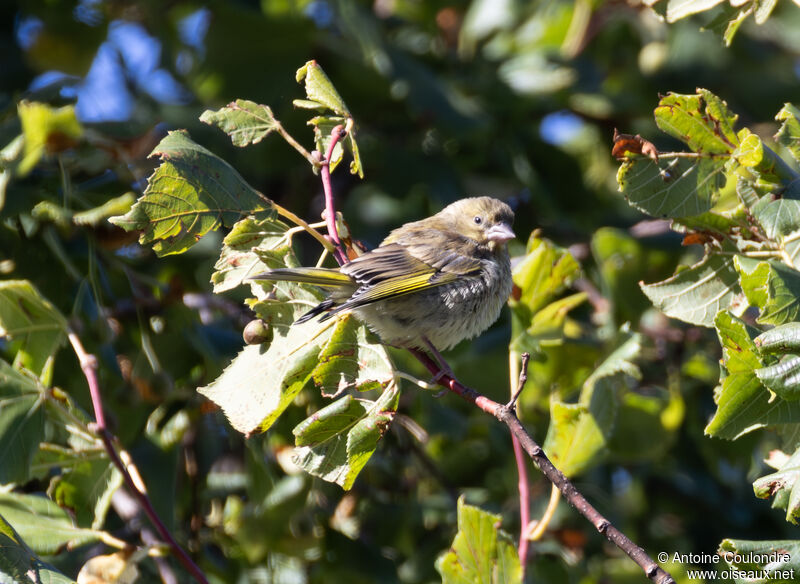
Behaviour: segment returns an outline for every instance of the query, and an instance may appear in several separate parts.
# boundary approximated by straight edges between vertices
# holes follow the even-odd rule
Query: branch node
[[[600,533],[605,535],[606,532],[610,526],[611,525],[609,521],[604,519],[596,526],[597,529]]]
[[[505,408],[516,411],[516,402],[524,387],[527,381],[527,372],[530,355],[527,351],[521,354],[520,372],[517,387],[510,401],[506,404]]]

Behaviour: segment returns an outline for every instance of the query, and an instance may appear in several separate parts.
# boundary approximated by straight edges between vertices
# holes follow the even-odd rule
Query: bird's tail
[[[323,287],[334,288],[344,288],[351,287],[355,284],[351,278],[335,269],[297,267],[299,268],[283,268],[266,271],[249,278],[255,280],[278,281],[286,281],[310,284]],[[324,314],[320,320],[325,320],[331,316],[328,311],[336,306],[337,302],[328,298],[296,320],[294,324],[300,324],[309,320],[320,314]]]
[[[283,268],[266,271],[251,277],[252,280],[285,281],[310,284],[318,286],[335,288],[345,286],[353,286],[353,281],[349,276],[342,274],[336,269],[316,268],[299,267],[297,268]]]

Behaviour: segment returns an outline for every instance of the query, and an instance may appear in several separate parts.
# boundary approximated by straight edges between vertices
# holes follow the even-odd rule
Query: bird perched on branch
[[[491,197],[465,198],[451,204],[435,215],[397,228],[376,248],[338,268],[289,268],[272,270],[253,276],[253,280],[288,281],[306,283],[329,289],[329,297],[297,320],[295,324],[307,321],[321,314],[321,322],[343,311],[351,311],[387,344],[414,349],[446,350],[464,339],[472,338],[484,331],[496,320],[512,289],[511,267],[506,243],[515,237],[511,227],[515,215],[508,205]]]

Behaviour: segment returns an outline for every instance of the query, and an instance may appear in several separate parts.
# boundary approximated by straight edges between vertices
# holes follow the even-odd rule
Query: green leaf
[[[565,249],[561,248],[546,240],[532,236],[527,243],[526,255],[514,268],[512,277],[515,285],[520,288],[520,299],[509,302],[513,310],[525,310],[529,317],[549,303],[569,285],[580,273],[580,266],[573,256]]]
[[[698,89],[698,94],[688,95],[669,93],[660,100],[659,105],[655,110],[655,120],[661,130],[687,144],[693,152],[708,154],[730,154],[739,146],[739,139],[733,127],[738,117],[729,110],[726,103],[714,94],[704,89]]]
[[[763,385],[785,400],[796,400],[800,398],[800,356],[792,355],[782,359],[779,363],[755,370],[756,375]]]
[[[351,488],[357,476],[375,450],[378,442],[390,425],[395,415],[399,398],[399,390],[393,385],[386,389],[377,401],[355,399],[348,395],[320,410],[300,424],[293,431],[296,437],[295,463],[311,474],[327,481],[338,483],[345,491]]]
[[[244,283],[248,278],[266,270],[271,266],[264,261],[270,257],[283,258],[291,252],[291,241],[287,232],[289,227],[279,220],[272,218],[258,220],[252,217],[247,217],[234,225],[229,234],[224,238],[221,254],[214,267],[215,271],[211,277],[214,292],[219,293],[232,289]]]
[[[296,77],[297,83],[304,82],[308,100],[294,100],[294,105],[306,109],[312,109],[324,112],[329,109],[334,115],[323,115],[312,118],[307,124],[314,126],[316,149],[324,155],[327,151],[331,140],[331,133],[336,125],[347,126],[349,121],[348,133],[344,140],[352,155],[353,159],[350,165],[350,172],[357,175],[363,179],[364,175],[358,147],[356,140],[356,130],[349,110],[339,94],[320,66],[314,61],[309,61],[297,71]],[[344,149],[340,141],[334,148],[330,162],[330,169],[332,172],[343,158]]]
[[[591,465],[599,463],[613,431],[618,407],[618,389],[624,386],[624,375],[639,378],[641,373],[631,360],[641,352],[641,338],[634,334],[604,360],[583,385],[578,403],[570,404],[555,400],[551,400],[551,421],[543,447],[555,465],[568,477],[572,477],[588,469]]]
[[[800,109],[790,103],[786,103],[776,116],[776,120],[783,123],[775,136],[776,141],[787,149],[796,161],[800,163]]]
[[[73,580],[65,576],[38,558],[4,517],[0,515],[0,556],[0,582],[19,584],[76,584]]]
[[[136,200],[134,192],[128,192],[120,196],[112,198],[108,200],[98,207],[75,213],[72,217],[72,221],[77,225],[82,225],[97,226],[110,217],[128,212]]]
[[[709,327],[713,325],[717,312],[730,307],[739,291],[738,275],[734,267],[732,257],[716,254],[706,256],[701,262],[679,272],[667,280],[652,284],[639,283],[643,292],[657,308],[669,316],[690,323]]]
[[[715,391],[717,410],[705,429],[706,434],[720,438],[735,439],[753,430],[767,426],[788,424],[800,422],[800,407],[797,402],[788,402],[773,395],[764,387],[756,376],[755,371],[764,365],[753,339],[757,335],[757,331],[726,311],[721,311],[714,321],[723,351],[723,374],[720,385]]]
[[[34,552],[44,554],[53,554],[65,546],[75,547],[100,540],[100,532],[94,530],[75,527],[67,513],[52,501],[42,496],[13,493],[0,493],[0,514],[12,525]]]
[[[265,105],[260,105],[248,100],[238,99],[217,111],[207,110],[200,116],[200,121],[210,125],[215,125],[230,136],[233,144],[239,147],[243,147],[260,142],[271,132],[276,130],[280,125],[274,117],[271,109]]]
[[[84,130],[76,118],[74,106],[69,105],[58,108],[54,108],[46,104],[33,102],[21,101],[18,107],[18,114],[21,122],[24,139],[24,155],[17,169],[19,176],[26,176],[46,153],[63,149],[66,145],[80,138]]]
[[[45,384],[49,383],[50,372],[55,354],[65,338],[67,330],[67,321],[61,314],[28,280],[7,280],[0,282],[0,337],[6,336],[20,344],[15,361],[16,365],[23,366],[42,378]]]
[[[735,570],[740,574],[747,574],[746,578],[737,579],[737,583],[746,581],[749,584],[789,584],[796,581],[796,575],[800,570],[800,564],[796,558],[800,552],[800,542],[791,540],[753,541],[724,539],[720,545],[719,553],[731,571]]]
[[[79,525],[89,525],[94,529],[100,529],[104,524],[106,515],[111,503],[111,498],[115,491],[123,485],[122,473],[105,457],[91,458],[83,453],[77,454],[67,450],[63,459],[63,463],[70,464],[67,471],[54,478],[50,486],[49,494],[60,507],[70,510],[74,515]]]
[[[800,322],[792,322],[775,327],[761,334],[753,340],[759,351],[763,354],[794,352],[800,352]]]
[[[510,537],[499,528],[501,517],[466,504],[462,495],[458,502],[458,531],[448,552],[439,557],[436,562],[436,569],[442,576],[442,584],[513,584],[522,582],[522,571],[515,547]]]
[[[800,200],[780,198],[772,201],[766,200],[754,206],[752,210],[753,215],[763,229],[768,238],[781,241],[784,237],[800,230]]]
[[[2,210],[5,204],[7,188],[11,180],[16,173],[23,155],[24,143],[24,135],[18,135],[0,150],[0,210]]]
[[[659,164],[647,158],[633,158],[623,162],[617,173],[618,188],[625,196],[629,204],[643,212],[655,217],[681,218],[699,215],[711,209],[717,193],[724,184],[725,176],[725,160],[714,158],[674,158],[663,170]]]
[[[35,382],[13,368],[4,361],[0,361],[0,484],[15,483],[23,483],[31,478],[31,464],[40,442],[45,438],[45,418],[43,406],[44,400],[40,388]]]
[[[314,102],[320,105],[315,107],[323,106],[331,110],[340,117],[351,117],[350,113],[343,100],[327,76],[322,69],[313,59],[297,70],[296,75],[296,79],[298,83],[304,82],[306,92],[309,102]],[[303,101],[299,104],[295,104],[304,107]]]
[[[128,231],[142,230],[139,242],[143,245],[151,244],[158,256],[184,252],[208,232],[222,226],[230,227],[244,215],[253,214],[258,219],[274,217],[274,209],[271,201],[256,191],[226,162],[191,140],[186,132],[174,131],[162,140],[151,155],[159,155],[163,162],[149,179],[147,188],[142,196],[125,216],[112,217],[110,221]]]
[[[294,326],[293,321],[307,309],[301,305],[293,305],[290,312],[286,312],[286,302],[255,304],[256,311],[274,330],[273,340],[266,348],[262,345],[246,346],[216,381],[198,391],[221,406],[234,428],[245,434],[267,430],[306,384],[311,383],[324,391],[339,392],[347,388],[372,389],[379,386],[386,387],[393,379],[393,367],[383,346],[374,342],[372,337],[352,315],[347,315],[321,323],[314,320]],[[265,312],[274,306],[275,312]]]
[[[764,324],[770,324],[779,325],[800,320],[800,273],[780,262],[774,261],[759,261],[737,255],[734,262],[740,275],[741,286],[750,305],[758,308],[760,313],[757,322]]]
[[[755,496],[764,499],[774,497],[773,507],[784,509],[786,513],[786,520],[798,525],[800,518],[800,471],[800,449],[797,449],[776,472],[757,479],[753,484]]]
[[[730,569],[742,572],[749,572],[757,576],[745,578],[748,584],[790,584],[796,582],[797,574],[800,574],[800,541],[794,540],[778,540],[756,541],[724,539],[720,544],[718,553]]]

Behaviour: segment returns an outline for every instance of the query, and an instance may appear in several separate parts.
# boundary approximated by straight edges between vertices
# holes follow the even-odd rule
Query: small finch
[[[376,248],[338,268],[290,268],[270,270],[253,277],[254,280],[287,281],[306,283],[329,289],[329,297],[296,321],[301,323],[321,314],[321,322],[340,312],[351,311],[387,344],[414,349],[447,350],[462,340],[476,337],[496,320],[512,289],[511,267],[506,243],[515,237],[511,227],[515,216],[509,205],[490,197],[464,198],[451,204],[435,215],[397,228]]]

